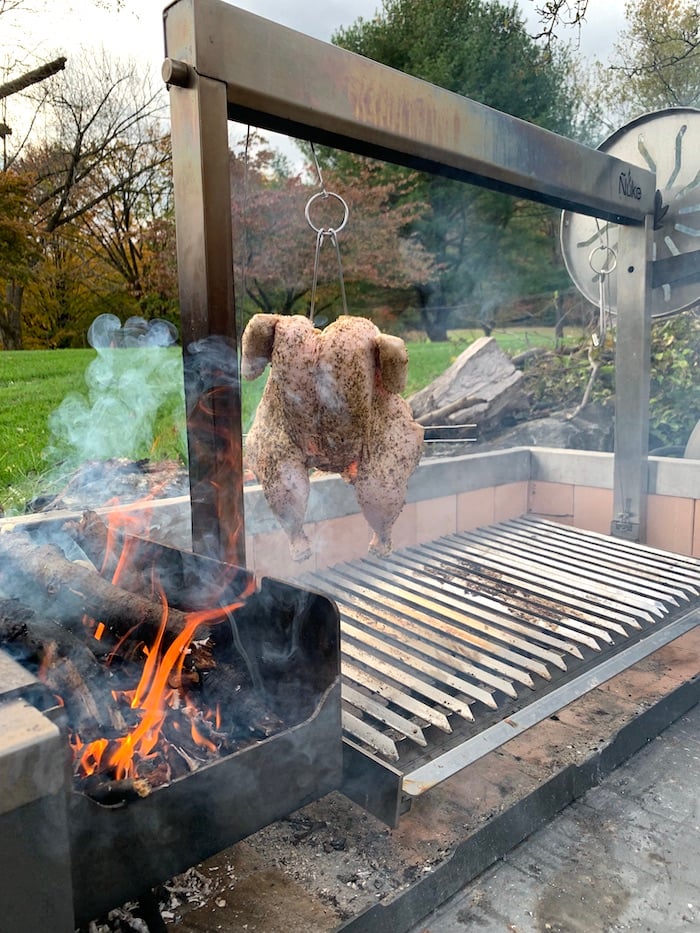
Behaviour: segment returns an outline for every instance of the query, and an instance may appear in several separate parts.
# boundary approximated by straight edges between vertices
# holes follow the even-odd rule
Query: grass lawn
[[[45,472],[47,466],[41,455],[49,440],[48,418],[63,398],[73,391],[81,391],[84,387],[83,373],[95,355],[94,350],[64,350],[60,351],[9,351],[0,353],[0,505],[14,498],[13,488],[26,485],[36,475]]]
[[[99,371],[96,378],[91,365],[98,354],[91,350],[0,351],[0,505],[8,510],[22,510],[25,502],[39,491],[46,491],[46,472],[55,464],[45,457],[45,450],[53,443],[49,420],[68,396],[77,393],[82,400],[78,413],[88,427],[113,443],[105,455],[169,457],[183,453],[182,430],[185,412],[181,396],[177,390],[159,401],[145,447],[135,449],[129,421],[113,409],[114,395],[124,393],[129,410],[158,383],[158,374],[164,371],[160,365],[145,377],[137,373],[136,384],[129,384],[131,366],[128,354],[142,351],[116,351],[119,361],[118,369],[107,377]],[[455,331],[446,343],[412,342],[407,344],[409,355],[409,376],[406,394],[411,395],[442,373],[472,341],[482,335],[480,331]],[[514,329],[493,334],[499,344],[510,354],[532,346],[554,346],[553,329]],[[250,424],[265,383],[264,375],[251,383],[242,383],[243,430]],[[178,347],[161,352],[168,369],[168,380],[179,382],[181,371]],[[103,387],[110,400],[107,407],[97,407],[96,398]],[[131,448],[123,451],[118,450],[120,430],[124,431]],[[93,387],[89,392],[85,378],[89,369]]]

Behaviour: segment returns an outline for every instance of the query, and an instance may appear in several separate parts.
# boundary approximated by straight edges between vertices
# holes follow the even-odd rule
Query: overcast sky
[[[42,13],[24,13],[15,30],[8,30],[8,14],[1,16],[0,60],[7,68],[15,46],[29,49],[40,58],[47,60],[57,54],[77,53],[81,46],[103,44],[115,54],[142,62],[145,69],[151,69],[156,80],[160,81],[160,68],[164,55],[162,15],[167,0],[124,0],[121,10],[116,13],[116,0],[104,0],[102,10],[95,0],[45,0],[45,4],[27,2],[21,5],[36,10],[43,5]],[[281,24],[325,41],[341,26],[349,26],[359,18],[370,19],[381,6],[380,0],[321,0],[320,4],[308,0],[240,0],[235,5]],[[624,0],[589,0],[587,18],[580,30],[559,28],[560,39],[580,40],[579,52],[586,57],[606,59],[624,24]],[[535,9],[543,0],[520,0],[520,7],[534,34],[539,29]],[[297,150],[284,146],[280,137],[273,137],[273,144],[290,155]]]
[[[166,3],[162,0],[124,0],[121,11],[115,12],[116,0],[103,0],[110,9],[100,9],[94,0],[46,0],[45,12],[25,15],[21,29],[30,46],[68,53],[83,44],[102,42],[114,50],[160,65],[163,57],[162,13]],[[382,4],[374,0],[323,0],[319,4],[306,0],[240,0],[235,5],[289,27],[327,41],[338,27],[350,25],[360,17],[370,19]],[[624,0],[589,0],[587,19],[581,30],[581,52],[588,56],[605,57],[624,22]],[[537,28],[536,8],[542,0],[521,0],[520,7],[535,32]],[[5,46],[10,38],[5,27],[9,16],[2,16],[3,31],[0,35],[0,47]],[[561,28],[559,32],[561,38],[577,39],[577,30]],[[36,9],[40,4],[26,4]]]

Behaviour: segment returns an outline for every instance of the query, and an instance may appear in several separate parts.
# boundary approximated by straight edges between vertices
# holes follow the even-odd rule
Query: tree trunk
[[[416,292],[418,297],[419,311],[422,324],[428,338],[432,342],[446,342],[448,339],[447,329],[445,323],[444,313],[439,310],[431,309],[430,304],[434,289],[429,286],[416,286]]]
[[[0,314],[0,343],[3,350],[23,350],[21,311],[24,286],[12,281],[6,285],[6,298],[5,307]]]
[[[563,299],[559,291],[555,292],[555,302],[554,300],[556,314],[555,331],[555,344],[558,348],[564,337],[564,322]]]

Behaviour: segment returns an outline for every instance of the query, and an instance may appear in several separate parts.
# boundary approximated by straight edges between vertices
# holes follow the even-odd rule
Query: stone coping
[[[534,481],[612,490],[613,484],[613,454],[602,452],[529,447],[519,447],[446,458],[425,458],[410,479],[406,503],[418,502],[513,483]],[[700,460],[651,457],[649,461],[649,494],[700,500]],[[360,513],[352,487],[336,475],[322,475],[312,479],[307,518],[307,522],[318,522]],[[181,496],[148,503],[155,523],[173,532],[175,546],[183,546],[183,528],[189,527],[189,496]],[[279,525],[267,506],[261,487],[257,484],[246,486],[244,493],[246,532],[251,535],[277,530]],[[30,526],[48,521],[63,521],[79,513],[71,512],[46,512],[0,518],[0,532],[19,525]],[[129,511],[144,510],[141,502],[121,507]],[[96,511],[109,512],[109,507]]]

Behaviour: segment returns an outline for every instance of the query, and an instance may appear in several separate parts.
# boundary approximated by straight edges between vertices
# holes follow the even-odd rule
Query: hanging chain
[[[309,318],[313,323],[315,308],[321,248],[326,239],[330,240],[335,250],[338,264],[338,270],[344,314],[348,313],[341,256],[337,236],[344,229],[349,216],[349,209],[347,203],[340,195],[326,190],[322,175],[313,144],[311,142],[311,150],[319,180],[321,190],[310,197],[305,208],[305,216],[308,224],[316,234],[316,241]],[[338,227],[319,227],[314,224],[311,218],[311,205],[318,200],[327,200],[334,197],[343,207],[343,219]]]

